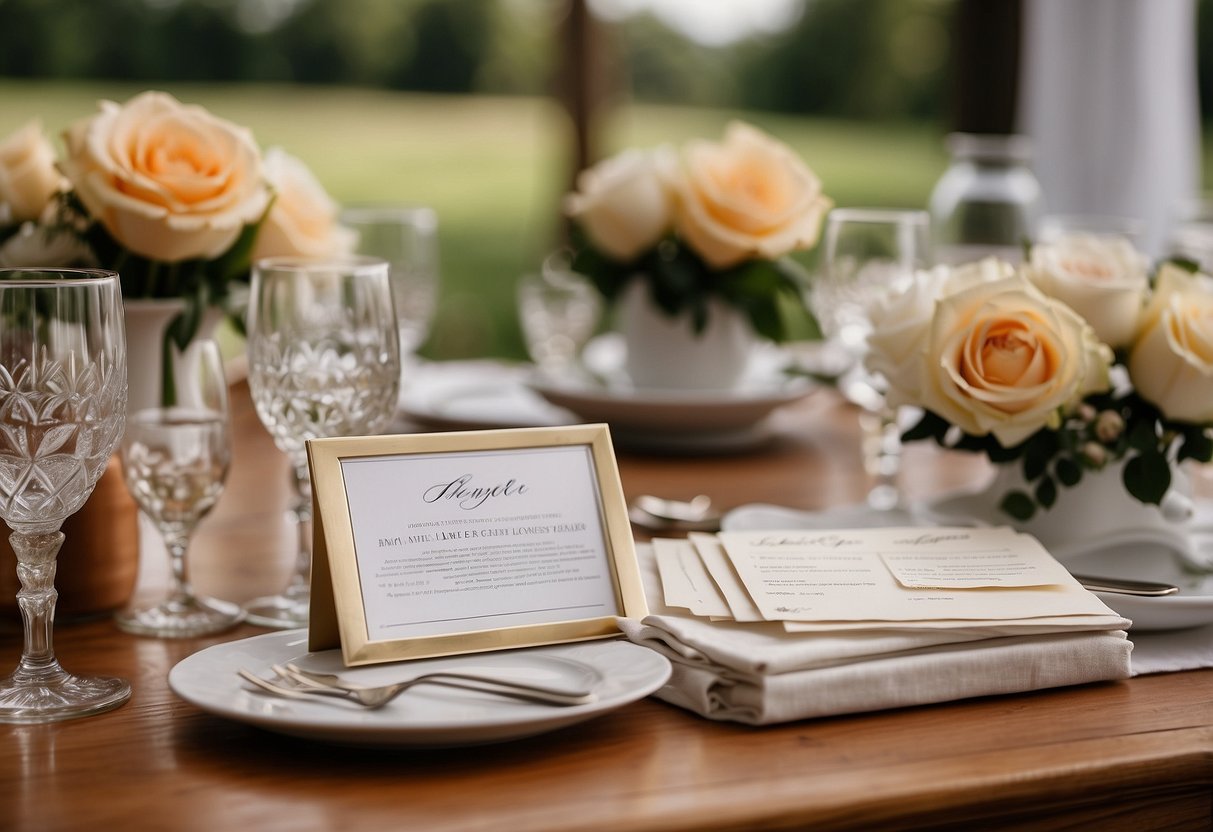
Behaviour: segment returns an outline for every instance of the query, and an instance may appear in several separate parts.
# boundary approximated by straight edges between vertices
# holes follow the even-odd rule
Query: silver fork
[[[245,670],[237,671],[241,677],[265,691],[288,698],[304,699],[316,696],[327,696],[350,700],[370,709],[381,707],[408,689],[419,684],[431,683],[557,706],[570,706],[592,703],[596,697],[591,691],[565,691],[467,674],[440,672],[425,674],[393,684],[373,687],[344,686],[340,687],[325,684],[309,677],[297,669],[293,672],[286,667],[274,666],[274,670],[280,677],[293,683],[292,688],[277,684]]]

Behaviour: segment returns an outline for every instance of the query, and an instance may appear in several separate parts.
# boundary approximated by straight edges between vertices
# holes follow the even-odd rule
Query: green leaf
[[[1027,439],[1024,447],[1023,470],[1025,479],[1030,482],[1035,480],[1043,475],[1048,465],[1059,449],[1059,441],[1056,433],[1051,430],[1045,429],[1038,431]]]
[[[918,422],[906,430],[902,435],[902,440],[907,442],[931,439],[942,442],[950,426],[947,421],[930,411],[924,411]]]
[[[1000,510],[1015,519],[1021,521],[1025,521],[1031,518],[1036,512],[1036,504],[1028,494],[1019,490],[1009,492],[1004,496],[999,505]]]
[[[1159,505],[1171,484],[1171,469],[1166,457],[1155,449],[1150,452],[1144,452],[1129,459],[1125,465],[1122,476],[1125,488],[1134,497],[1143,503]]]
[[[1158,440],[1154,419],[1141,419],[1134,421],[1129,433],[1128,440],[1128,446],[1144,454],[1153,451],[1157,451]]]
[[[1081,481],[1083,474],[1083,468],[1076,462],[1068,457],[1064,457],[1057,460],[1054,465],[1054,473],[1058,480],[1066,487],[1072,487],[1076,485]]]
[[[1047,509],[1052,507],[1056,501],[1058,493],[1056,485],[1051,476],[1044,476],[1036,486],[1034,492],[1037,502],[1043,507]]]
[[[1213,440],[1203,427],[1191,427],[1183,431],[1183,441],[1178,450],[1177,461],[1182,462],[1188,458],[1199,462],[1209,462],[1213,457]]]

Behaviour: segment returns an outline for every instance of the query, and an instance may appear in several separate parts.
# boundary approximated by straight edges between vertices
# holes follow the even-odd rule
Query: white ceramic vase
[[[1188,561],[1192,560],[1190,528],[1194,509],[1189,481],[1181,467],[1173,466],[1171,487],[1159,505],[1141,503],[1126,491],[1122,478],[1123,463],[1110,465],[1099,471],[1086,471],[1078,485],[1070,487],[1058,485],[1056,502],[1048,509],[1040,509],[1027,521],[1016,520],[998,508],[1001,501],[1012,490],[1032,491],[1025,485],[1020,462],[998,466],[991,481],[980,491],[939,501],[930,507],[934,522],[960,521],[965,517],[992,525],[1009,525],[1036,538],[1061,562],[1082,557],[1085,563],[1102,549],[1135,544],[1168,550]]]
[[[734,307],[716,299],[710,300],[706,329],[696,334],[689,312],[670,317],[653,302],[647,282],[636,278],[624,291],[619,301],[618,324],[626,345],[626,372],[637,389],[701,391],[733,389],[738,385],[747,368],[756,340],[752,327],[744,315]]]
[[[125,299],[124,306],[127,341],[128,367],[128,414],[144,408],[159,406],[162,392],[162,361],[165,330],[171,322],[185,307],[181,299]],[[211,338],[215,328],[222,319],[223,312],[213,306],[205,310],[196,338]]]

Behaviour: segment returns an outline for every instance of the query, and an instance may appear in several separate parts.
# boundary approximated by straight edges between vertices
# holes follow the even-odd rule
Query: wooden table
[[[0,726],[0,828],[19,830],[318,830],[341,829],[458,830],[605,830],[999,828],[1209,829],[1213,821],[1213,671],[1191,672],[756,729],[712,722],[652,699],[561,731],[503,745],[436,751],[372,751],[328,746],[268,733],[203,713],[172,695],[165,680],[174,663],[204,646],[263,632],[249,625],[215,638],[173,641],[127,636],[104,619],[57,625],[56,649],[65,666],[76,672],[119,674],[133,681],[134,695],[125,706],[101,716],[42,726]],[[759,453],[709,458],[660,458],[619,455],[625,492],[687,497],[704,491],[726,507],[755,500],[809,508],[851,502],[862,496],[854,414],[825,393],[776,415],[780,437]],[[240,600],[280,588],[289,568],[290,535],[280,516],[287,499],[287,467],[258,424],[245,392],[236,396],[236,458],[228,493],[199,536],[192,563],[199,588]],[[911,448],[909,489],[919,496],[963,483],[981,472],[974,461]],[[0,635],[0,663],[15,663],[20,641],[11,621]]]

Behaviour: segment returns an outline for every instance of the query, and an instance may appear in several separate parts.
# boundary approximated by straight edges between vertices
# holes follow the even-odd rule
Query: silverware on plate
[[[597,698],[592,691],[570,691],[470,674],[441,671],[424,674],[392,684],[377,686],[361,686],[348,683],[330,674],[320,674],[304,671],[292,665],[273,665],[272,669],[284,684],[274,682],[242,669],[237,672],[244,679],[262,690],[285,698],[304,699],[316,696],[342,698],[371,709],[382,707],[402,693],[419,684],[435,684],[557,706],[568,706],[590,704]]]
[[[1094,592],[1102,592],[1151,597],[1159,597],[1175,594],[1179,591],[1178,587],[1167,583],[1132,579],[1102,577],[1073,573],[1074,578],[1085,588]]]
[[[714,508],[710,496],[701,494],[688,501],[675,500],[644,494],[636,497],[629,509],[629,517],[634,524],[652,531],[719,531],[723,514]]]

